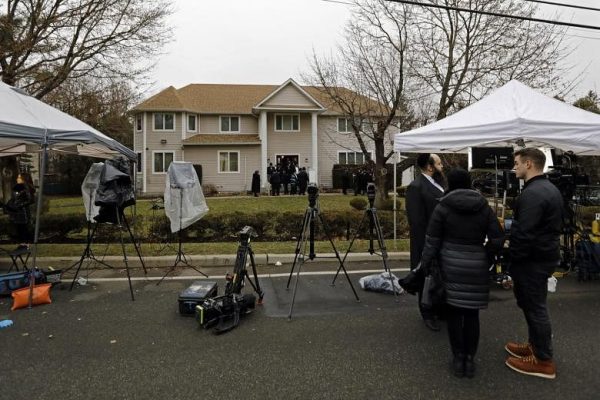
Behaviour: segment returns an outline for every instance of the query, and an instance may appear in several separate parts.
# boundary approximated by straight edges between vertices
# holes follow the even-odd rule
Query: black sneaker
[[[439,323],[434,319],[425,319],[424,322],[426,327],[431,330],[436,332],[441,330]]]

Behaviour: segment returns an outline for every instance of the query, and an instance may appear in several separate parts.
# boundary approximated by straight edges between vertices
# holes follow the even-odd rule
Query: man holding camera
[[[560,239],[563,217],[563,201],[561,193],[555,185],[551,183],[543,173],[546,158],[542,151],[531,148],[525,148],[514,153],[514,169],[518,178],[525,180],[525,185],[514,206],[510,238],[510,273],[513,280],[514,294],[518,305],[523,311],[528,327],[529,338],[527,343],[508,342],[504,349],[510,354],[505,363],[508,367],[520,373],[551,379],[556,378],[556,368],[554,362],[551,335],[551,324],[547,308],[547,281],[560,263]]]
[[[417,166],[421,169],[421,174],[412,182],[408,186],[406,192],[406,208],[410,234],[410,247],[411,269],[416,268],[420,262],[425,243],[425,237],[429,221],[434,209],[438,203],[438,199],[444,194],[443,181],[443,166],[440,158],[437,154],[421,153],[417,158]],[[437,310],[421,307],[422,290],[422,286],[418,294],[419,308],[426,327],[433,331],[439,331],[440,327],[437,321],[440,312]]]

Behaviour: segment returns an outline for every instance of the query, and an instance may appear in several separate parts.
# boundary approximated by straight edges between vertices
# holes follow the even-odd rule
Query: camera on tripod
[[[318,194],[319,190],[317,184],[315,183],[309,183],[307,189],[308,198],[310,207],[313,208],[316,206],[316,202],[318,198]]]
[[[376,194],[376,187],[375,183],[371,182],[367,184],[367,187],[366,192],[368,200],[370,204],[371,209],[372,208],[375,200]]]
[[[552,171],[550,171],[546,174],[549,181],[553,183],[559,190],[563,198],[566,202],[573,200],[576,193],[577,186],[585,186],[589,185],[589,176],[585,174],[578,175],[575,169],[572,168],[555,166]]]
[[[257,234],[251,226],[244,226],[238,233],[240,243],[248,244],[250,242],[251,238],[259,236]]]

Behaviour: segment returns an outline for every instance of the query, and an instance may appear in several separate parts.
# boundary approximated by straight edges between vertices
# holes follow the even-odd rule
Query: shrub
[[[219,192],[217,188],[214,184],[205,184],[203,185],[202,186],[203,194],[208,197],[214,196],[218,195]]]
[[[356,197],[351,200],[350,201],[350,206],[357,210],[365,210],[367,207],[368,201],[365,199],[361,197]]]

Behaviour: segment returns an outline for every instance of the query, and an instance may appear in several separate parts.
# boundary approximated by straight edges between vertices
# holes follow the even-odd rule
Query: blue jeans
[[[548,360],[553,358],[552,335],[550,318],[547,307],[547,281],[555,267],[548,265],[543,265],[535,263],[518,265],[512,265],[510,271],[513,282],[514,293],[517,301],[517,305],[522,309],[528,326],[529,340],[532,346],[534,354],[539,360]]]

